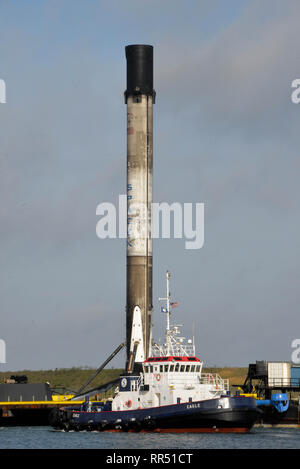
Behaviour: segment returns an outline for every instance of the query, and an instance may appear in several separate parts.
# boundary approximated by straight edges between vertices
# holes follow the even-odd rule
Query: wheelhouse
[[[143,370],[145,375],[151,374],[155,374],[159,373],[160,375],[164,374],[175,373],[192,373],[201,374],[202,368],[202,363],[197,357],[183,356],[169,356],[165,357],[150,357],[144,361],[143,366]]]

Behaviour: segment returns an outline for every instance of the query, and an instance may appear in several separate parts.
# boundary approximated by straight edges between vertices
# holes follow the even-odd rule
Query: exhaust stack
[[[133,336],[137,336],[137,327],[141,328],[140,335],[142,339],[139,347],[140,353],[135,356],[135,370],[139,369],[139,364],[150,355],[151,346],[152,308],[152,248],[151,225],[152,183],[153,159],[153,105],[155,101],[155,92],[153,88],[153,47],[149,45],[130,45],[125,48],[127,64],[127,88],[125,92],[125,102],[127,106],[127,239],[127,272],[126,327],[127,360],[126,369],[131,368],[132,356],[138,344]],[[141,320],[138,325],[133,323],[137,316],[134,312],[136,307],[139,307]]]

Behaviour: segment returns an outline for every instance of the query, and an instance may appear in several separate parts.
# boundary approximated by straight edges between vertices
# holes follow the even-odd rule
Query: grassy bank
[[[65,369],[31,371],[31,370],[14,371],[0,372],[0,382],[4,383],[4,377],[8,378],[12,375],[18,374],[27,376],[29,382],[34,383],[49,382],[52,388],[63,388],[75,391],[79,389],[92,375],[95,371],[95,369],[91,369],[73,368]],[[218,373],[223,378],[229,379],[231,385],[243,383],[247,373],[247,368],[227,367],[222,368],[205,368],[202,372],[211,373]],[[97,378],[93,381],[89,387],[95,387],[117,378],[123,370],[120,369],[106,369],[101,372]]]
[[[70,368],[66,369],[62,368],[61,369],[49,370],[42,370],[34,371],[28,370],[0,372],[0,382],[4,383],[4,377],[8,378],[12,375],[26,375],[28,378],[28,382],[33,383],[40,383],[49,382],[52,388],[64,388],[70,391],[77,391],[93,374],[97,370],[93,369]],[[94,381],[90,384],[89,388],[92,388],[110,381],[118,377],[122,371],[121,369],[108,369],[102,371]]]

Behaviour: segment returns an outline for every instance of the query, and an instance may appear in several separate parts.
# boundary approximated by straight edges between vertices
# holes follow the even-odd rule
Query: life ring
[[[160,381],[161,377],[160,373],[159,373],[155,375],[157,376],[156,377],[157,381]]]
[[[126,406],[130,408],[132,406],[132,402],[133,401],[129,400],[125,403]]]

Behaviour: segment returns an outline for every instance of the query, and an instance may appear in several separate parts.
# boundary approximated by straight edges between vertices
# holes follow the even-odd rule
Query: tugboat
[[[203,372],[203,363],[195,354],[194,339],[186,341],[180,334],[180,325],[170,325],[171,308],[175,305],[170,300],[169,283],[170,275],[168,271],[166,275],[167,286],[166,303],[166,308],[161,308],[166,314],[167,320],[165,338],[165,343],[161,345],[153,343],[151,356],[143,361],[142,368],[138,373],[133,366],[133,371],[120,376],[119,384],[111,401],[92,403],[87,400],[80,408],[61,408],[52,419],[51,425],[56,429],[71,430],[126,431],[139,432],[190,432],[194,433],[209,432],[249,432],[261,413],[254,398],[236,395],[230,395],[229,382],[218,375]],[[135,307],[135,358],[143,337],[138,331],[141,321],[139,307]]]

